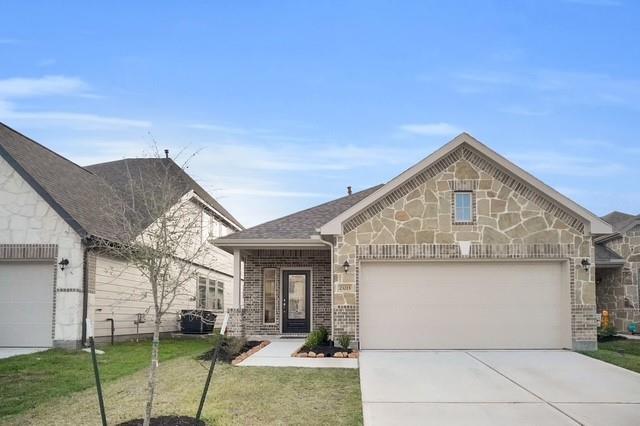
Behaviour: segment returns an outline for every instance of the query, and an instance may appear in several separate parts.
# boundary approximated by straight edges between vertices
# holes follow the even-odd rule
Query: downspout
[[[83,254],[83,276],[82,280],[83,292],[83,300],[82,323],[82,341],[81,343],[83,347],[87,347],[87,337],[86,320],[88,316],[88,262],[88,250],[87,238],[83,242],[84,247]]]
[[[334,296],[335,298],[334,291],[334,245],[332,242],[326,241],[321,238],[320,237],[319,241],[324,244],[329,246],[330,250],[331,271],[331,275],[330,279],[331,283],[331,339],[334,340]]]

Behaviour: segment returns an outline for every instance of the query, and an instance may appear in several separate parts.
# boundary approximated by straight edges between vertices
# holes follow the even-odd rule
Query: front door
[[[283,322],[283,333],[306,333],[310,331],[310,311],[311,307],[310,298],[310,271],[299,271],[285,270],[283,273],[283,296],[282,300]]]

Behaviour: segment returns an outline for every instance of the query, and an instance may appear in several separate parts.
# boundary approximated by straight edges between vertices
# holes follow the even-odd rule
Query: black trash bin
[[[187,334],[212,334],[216,319],[216,315],[212,311],[206,310],[182,310],[180,314],[180,328],[182,333]]]

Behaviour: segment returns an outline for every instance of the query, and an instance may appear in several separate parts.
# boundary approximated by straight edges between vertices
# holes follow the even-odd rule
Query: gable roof
[[[595,244],[595,260],[596,266],[604,267],[609,266],[619,266],[624,265],[625,259],[612,250],[602,244]]]
[[[127,178],[126,174],[117,175],[118,170],[124,170],[124,160],[84,167],[78,165],[0,122],[0,154],[33,189],[82,237],[94,236],[118,241],[118,231],[112,218],[108,216],[114,202],[118,202],[117,189],[124,186]],[[176,181],[183,185],[186,193],[191,190],[203,200],[223,215],[239,229],[244,228],[199,185],[171,160],[174,165],[173,172],[176,176]],[[154,160],[143,159],[133,165],[136,175],[144,179],[153,169],[152,165]]]
[[[613,211],[601,218],[613,226],[613,232],[623,233],[640,223],[640,215],[634,215],[621,212],[617,211]]]
[[[318,228],[331,219],[382,187],[382,185],[378,185],[305,210],[300,211],[278,219],[270,221],[216,240],[215,244],[221,246],[232,246],[242,240],[248,241],[263,240],[308,240],[318,235]]]
[[[606,234],[612,231],[610,225],[583,207],[561,194],[486,146],[467,133],[461,133],[451,141],[386,184],[382,187],[325,224],[321,228],[321,234],[332,235],[341,234],[343,224],[356,215],[391,193],[402,185],[442,159],[457,149],[464,146],[478,152],[522,183],[529,186],[544,196],[580,218],[585,224],[585,231],[595,234]]]
[[[110,222],[102,217],[104,211],[103,207],[104,195],[109,193],[110,189],[103,180],[84,168],[74,163],[0,122],[0,154],[33,189],[82,237],[90,235],[96,235],[108,238],[113,236],[113,230],[108,226]]]
[[[168,173],[172,183],[177,186],[175,190],[176,195],[175,204],[180,196],[192,191],[207,204],[212,207],[220,218],[227,222],[233,227],[240,230],[245,229],[234,217],[180,167],[171,158],[131,158],[85,166],[86,169],[102,178],[118,191],[128,186],[130,179],[137,183],[136,189],[144,188],[145,191],[156,191],[162,188],[151,185],[144,185],[145,182],[151,182]],[[146,225],[150,224],[155,218],[147,217]],[[137,194],[137,198],[141,199],[143,194]]]

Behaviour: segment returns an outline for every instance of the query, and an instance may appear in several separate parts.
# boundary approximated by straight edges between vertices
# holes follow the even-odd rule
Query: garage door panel
[[[362,263],[360,284],[360,334],[361,346],[366,349],[463,349],[478,348],[497,349],[570,347],[569,289],[564,278],[562,262],[404,262],[388,263]]]
[[[23,262],[0,263],[0,347],[49,347],[52,343],[53,291],[53,268],[50,263]]]

